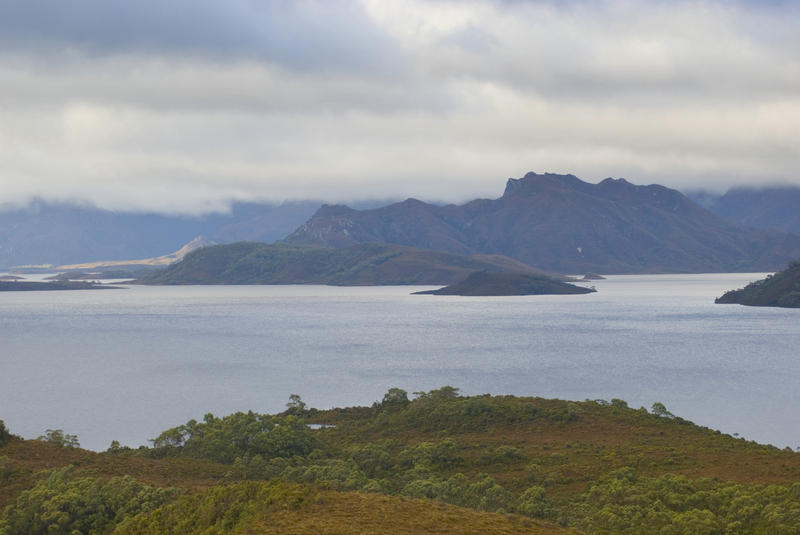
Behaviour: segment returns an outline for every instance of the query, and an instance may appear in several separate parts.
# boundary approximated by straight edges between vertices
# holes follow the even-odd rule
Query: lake
[[[430,287],[228,286],[134,287],[124,290],[104,290],[0,293],[0,417],[13,432],[30,439],[56,428],[78,436],[82,446],[102,451],[114,440],[136,447],[164,430],[211,412],[219,416],[238,411],[279,412],[292,394],[297,392],[310,407],[369,405],[394,386],[411,392],[453,385],[466,394],[516,394],[579,400],[622,398],[635,408],[661,401],[673,413],[703,425],[779,447],[800,445],[797,411],[800,379],[800,310],[714,305],[713,298],[763,276],[758,274],[612,276],[592,283],[599,293],[573,296],[478,297],[412,296],[410,292]]]

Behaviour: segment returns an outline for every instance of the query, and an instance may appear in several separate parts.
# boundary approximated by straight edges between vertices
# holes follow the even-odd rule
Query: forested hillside
[[[771,275],[766,278],[752,283],[743,288],[726,292],[723,296],[717,298],[715,302],[719,304],[739,304],[753,306],[770,306],[792,308],[800,308],[800,261],[790,262],[786,269]]]
[[[577,402],[508,396],[461,396],[454,387],[413,394],[394,388],[372,406],[319,410],[307,408],[299,396],[293,396],[282,414],[237,413],[222,418],[210,414],[162,432],[149,447],[129,448],[115,443],[103,454],[75,448],[77,437],[53,430],[38,441],[23,441],[8,434],[3,425],[0,453],[0,532],[4,535],[79,533],[151,534],[168,533],[440,533],[757,534],[796,534],[800,526],[800,455],[699,427],[670,413],[660,402],[648,410],[630,408],[622,399]]]

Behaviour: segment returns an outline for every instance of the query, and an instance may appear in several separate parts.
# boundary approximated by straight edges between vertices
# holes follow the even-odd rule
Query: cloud
[[[80,0],[68,3],[14,0],[0,6],[0,203],[34,196],[86,199],[106,207],[194,213],[218,208],[231,199],[415,197],[453,201],[500,195],[505,178],[531,170],[574,173],[590,181],[620,175],[638,183],[658,182],[675,187],[725,187],[741,183],[800,182],[797,171],[800,152],[800,38],[795,30],[799,12],[793,3],[576,1],[571,2],[410,0],[402,2],[323,2],[187,1],[160,3]]]
[[[311,70],[360,69],[380,70],[385,59],[396,54],[391,41],[375,28],[358,3],[349,1],[327,2],[320,0],[277,0],[264,2],[256,0],[172,0],[168,2],[115,0],[77,0],[66,2],[55,0],[8,0],[0,3],[0,42],[5,50],[48,56],[77,52],[95,56],[122,54],[138,54],[184,58],[202,58],[219,61],[252,60],[278,64],[289,69]]]

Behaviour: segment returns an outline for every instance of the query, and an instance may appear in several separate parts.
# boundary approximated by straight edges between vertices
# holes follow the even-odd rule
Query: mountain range
[[[465,204],[440,206],[412,199],[380,208],[359,210],[340,205],[323,205],[312,218],[284,240],[288,244],[328,247],[343,247],[366,242],[383,242],[463,254],[495,254],[507,256],[544,270],[565,273],[583,273],[589,271],[607,273],[770,271],[785,265],[788,260],[800,257],[800,237],[775,230],[744,228],[703,208],[678,191],[658,185],[639,186],[622,179],[609,178],[597,184],[587,183],[572,175],[529,173],[520,179],[509,179],[502,197],[495,199],[478,199]]]
[[[383,206],[377,202],[350,205],[322,205],[314,200],[281,203],[233,203],[229,212],[192,216],[115,212],[84,205],[52,203],[36,200],[23,208],[0,204],[0,269],[27,264],[109,264],[129,259],[167,257],[200,235],[215,244],[242,241],[275,242],[284,238],[286,243],[338,248],[364,242],[384,242],[468,255],[478,253],[505,255],[549,271],[580,273],[590,271],[610,273],[631,272],[770,271],[786,266],[786,260],[800,258],[798,239],[784,231],[800,233],[800,187],[768,188],[736,188],[723,195],[699,191],[689,192],[688,196],[661,186],[636,186],[621,179],[607,179],[598,184],[588,184],[571,175],[530,173],[521,179],[509,179],[503,197],[445,206],[412,199]]]

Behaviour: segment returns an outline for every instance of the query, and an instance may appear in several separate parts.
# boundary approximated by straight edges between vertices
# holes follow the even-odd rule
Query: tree
[[[664,404],[660,402],[654,402],[651,408],[651,411],[654,415],[671,419],[675,418],[674,414],[667,410]]]
[[[63,447],[80,447],[77,435],[65,434],[63,430],[59,429],[47,429],[46,434],[37,438],[37,440],[43,441]]]
[[[4,445],[10,441],[14,437],[7,429],[3,420],[0,420],[0,446]]]
[[[405,405],[409,403],[408,395],[406,391],[402,389],[398,388],[390,388],[384,396],[381,404],[385,407],[388,406],[394,406]]]
[[[442,387],[439,389],[435,389],[428,392],[422,391],[413,393],[419,398],[417,399],[426,400],[431,400],[444,401],[457,399],[459,396],[459,388],[447,385]]]
[[[69,466],[51,471],[47,478],[39,480],[30,488],[22,492],[13,503],[0,514],[0,533],[19,535],[106,534],[111,532],[115,526],[125,519],[144,511],[151,511],[172,500],[179,494],[176,490],[150,487],[128,476],[114,478],[109,481],[93,477],[78,477],[74,468]]]
[[[298,394],[290,394],[290,401],[286,404],[287,408],[287,413],[294,415],[302,415],[306,409],[306,405]]]

